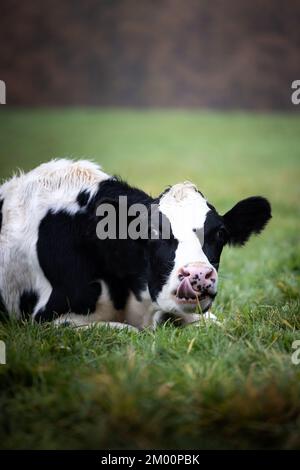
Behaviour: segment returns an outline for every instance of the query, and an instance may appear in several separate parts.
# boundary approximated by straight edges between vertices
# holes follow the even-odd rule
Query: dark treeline
[[[24,105],[182,106],[219,108],[276,109],[293,109],[290,98],[292,81],[300,78],[300,0],[68,0],[28,0],[24,1],[4,0],[1,7],[0,26],[0,79],[5,80],[7,87],[7,100],[9,104]]]

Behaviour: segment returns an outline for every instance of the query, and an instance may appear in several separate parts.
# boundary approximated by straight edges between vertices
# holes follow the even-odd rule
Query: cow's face
[[[259,197],[253,197],[241,201],[222,217],[206,200],[192,183],[175,184],[159,198],[159,209],[162,214],[170,223],[171,235],[169,239],[150,240],[149,277],[149,290],[152,298],[163,311],[193,313],[199,303],[203,313],[209,309],[217,293],[218,283],[218,276],[217,272],[222,251],[225,244],[243,245],[252,233],[259,233],[271,217],[270,205],[266,199]]]

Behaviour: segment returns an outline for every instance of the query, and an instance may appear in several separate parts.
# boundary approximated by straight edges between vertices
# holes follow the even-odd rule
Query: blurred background
[[[155,107],[199,107],[224,109],[281,110],[296,110],[291,101],[291,82],[300,77],[300,0],[294,0],[61,0],[26,0],[3,0],[1,4],[0,31],[0,78],[7,83],[7,101],[9,105],[34,106],[46,105],[57,106],[73,105]]]

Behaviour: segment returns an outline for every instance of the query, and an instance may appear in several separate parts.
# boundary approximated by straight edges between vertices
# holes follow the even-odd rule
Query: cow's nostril
[[[189,271],[186,267],[182,267],[179,271],[178,275],[180,279],[181,278],[190,276],[190,272]]]
[[[206,272],[205,279],[210,279],[212,276],[214,271],[212,270],[214,269],[210,269],[207,273]]]

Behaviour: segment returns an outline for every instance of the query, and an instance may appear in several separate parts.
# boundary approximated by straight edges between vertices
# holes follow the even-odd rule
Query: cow
[[[182,325],[197,322],[202,316],[214,319],[210,309],[217,292],[219,262],[224,245],[244,245],[250,236],[261,232],[271,217],[271,208],[268,200],[260,196],[243,199],[223,215],[219,214],[193,183],[187,182],[179,183],[169,187],[155,198],[117,177],[108,175],[95,163],[84,160],[55,159],[41,165],[27,173],[20,172],[0,186],[0,308],[8,317],[39,322],[52,322],[56,325],[65,324],[81,327],[104,323],[112,327],[144,329],[168,321]],[[99,223],[104,220],[104,214],[99,216],[99,207],[109,204],[120,214],[120,197],[126,197],[128,208],[138,204],[146,208],[146,214],[150,214],[150,207],[155,206],[158,224],[150,224],[144,237],[98,237]],[[168,237],[162,236],[163,221],[168,224]],[[131,216],[125,224],[133,220]]]

